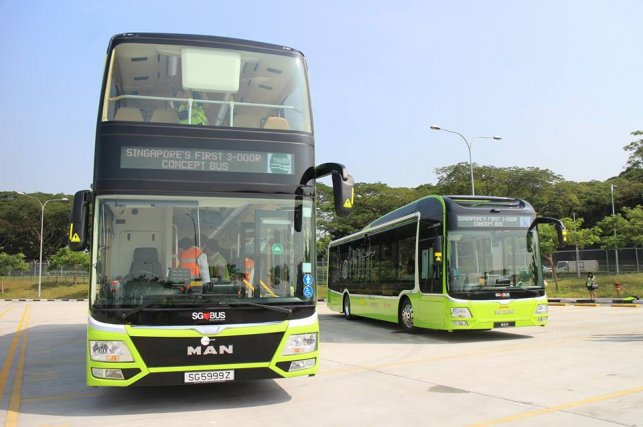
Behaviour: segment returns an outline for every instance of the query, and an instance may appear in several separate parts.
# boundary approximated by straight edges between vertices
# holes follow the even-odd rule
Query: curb
[[[607,298],[603,299],[592,300],[584,299],[548,299],[548,305],[553,306],[566,306],[571,305],[575,306],[590,307],[606,306],[617,307],[625,307],[636,308],[643,304],[643,301],[638,299],[633,301],[625,301],[621,299],[610,299]]]

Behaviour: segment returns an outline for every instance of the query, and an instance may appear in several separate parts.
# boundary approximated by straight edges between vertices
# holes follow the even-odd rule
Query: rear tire
[[[345,294],[343,298],[342,310],[343,314],[346,319],[350,320],[354,318],[352,314],[351,313],[350,302],[350,298],[348,294]]]
[[[407,298],[404,298],[400,304],[399,313],[399,324],[403,331],[409,333],[413,333],[417,331],[417,329],[413,324],[413,309],[411,301]]]

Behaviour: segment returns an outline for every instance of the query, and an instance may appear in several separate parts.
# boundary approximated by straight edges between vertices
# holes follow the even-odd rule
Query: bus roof
[[[447,207],[449,211],[465,211],[468,209],[489,209],[493,212],[503,208],[515,209],[532,208],[529,203],[521,199],[504,197],[488,196],[456,195],[430,195],[419,199],[386,214],[367,225],[365,230],[405,217],[418,211],[422,217],[427,216],[435,216],[441,214]]]
[[[164,33],[122,33],[112,36],[108,46],[108,53],[117,45],[123,43],[150,43],[198,45],[214,47],[228,47],[256,49],[267,51],[278,54],[282,54],[286,53],[304,57],[302,52],[286,46],[241,39],[207,35]]]

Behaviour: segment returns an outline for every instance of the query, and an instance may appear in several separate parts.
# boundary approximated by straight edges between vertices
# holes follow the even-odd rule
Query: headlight
[[[290,366],[288,372],[293,372],[301,370],[313,368],[315,365],[316,359],[312,358],[314,359],[311,359],[297,360],[290,363]]]
[[[308,334],[303,334],[291,335],[288,339],[287,343],[282,355],[291,355],[307,353],[314,352],[317,348],[317,333],[310,333]]]
[[[122,341],[89,341],[90,356],[91,360],[105,362],[132,362],[133,360],[132,356],[126,344]]]
[[[466,308],[451,308],[451,317],[456,318],[472,318],[472,316],[468,308],[464,307]]]
[[[535,311],[535,314],[540,314],[547,313],[548,311],[548,305],[546,304],[538,304]]]
[[[97,378],[123,380],[124,378],[123,374],[121,369],[112,369],[92,368],[92,375]]]

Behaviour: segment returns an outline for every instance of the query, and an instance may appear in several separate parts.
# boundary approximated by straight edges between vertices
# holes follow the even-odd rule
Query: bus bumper
[[[318,371],[319,327],[317,313],[307,318],[267,324],[249,325],[222,325],[216,328],[194,326],[176,327],[140,327],[106,324],[90,319],[87,332],[87,385],[116,387],[141,386],[179,385],[316,375]]]
[[[452,330],[487,330],[501,328],[536,326],[545,326],[548,322],[548,306],[546,298],[536,299],[493,301],[470,301],[464,307],[458,307],[457,302],[449,307],[451,316],[447,320],[447,329]],[[457,314],[462,316],[453,316]]]

